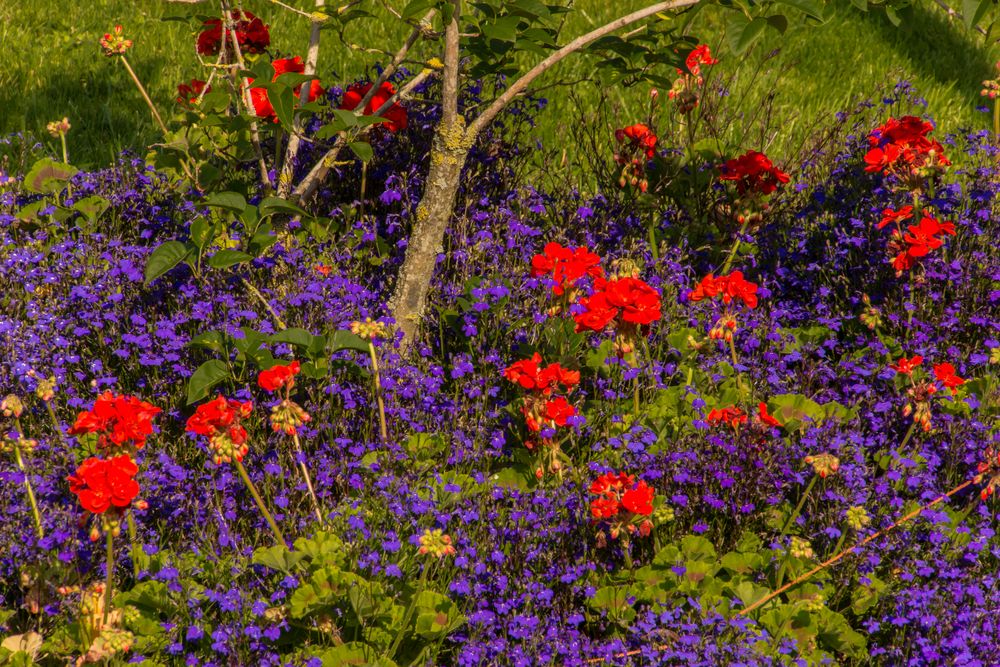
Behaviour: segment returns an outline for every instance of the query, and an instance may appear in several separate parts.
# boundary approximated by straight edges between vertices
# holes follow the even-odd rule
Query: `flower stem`
[[[275,324],[279,330],[285,330],[287,326],[261,292],[247,280],[241,276],[240,279],[243,284],[252,295],[262,304],[272,317],[274,320]]]
[[[15,442],[14,451],[17,465],[24,477],[24,484],[31,508],[36,529],[39,538],[44,538],[44,533],[40,513],[34,492],[23,459],[19,446]]]
[[[793,523],[800,513],[811,491],[814,487],[818,476],[814,474],[802,495],[799,502],[784,525],[778,538],[785,536]]]
[[[154,104],[143,85],[130,65],[125,56],[121,56],[121,61],[134,82],[147,105],[151,111],[153,116],[163,133],[165,137],[170,133],[166,126]]]
[[[65,447],[66,443],[65,436],[57,416],[51,404],[51,401],[44,401],[48,414],[53,425],[53,427],[61,442]]]
[[[369,348],[372,365],[375,396],[378,408],[379,414],[380,436],[383,443],[388,441],[387,427],[384,402],[382,392],[378,360],[376,351],[373,340],[369,340]]]
[[[104,595],[103,618],[103,626],[107,626],[111,606],[114,566],[114,550],[113,541],[114,537],[113,530],[106,530],[106,578]]]
[[[281,531],[265,504],[256,487],[250,479],[244,466],[241,461],[236,460],[234,463],[240,475],[270,527],[279,544],[283,545],[287,544]]]
[[[1000,99],[994,99],[993,119],[994,137],[995,141],[1000,142]]]
[[[738,358],[735,346],[735,341],[734,336],[730,335],[729,338],[729,344],[733,366],[733,370],[736,374],[737,386],[741,391],[744,387],[741,372],[737,369],[738,363]]]
[[[130,557],[132,561],[134,574],[137,580],[139,574],[140,568],[137,557],[138,550],[142,547],[138,544],[137,531],[137,527],[132,512],[127,512],[126,515],[127,526],[130,543]]]
[[[321,525],[325,522],[312,482],[307,466],[305,464],[300,442],[297,432],[293,434],[293,440],[297,461],[302,472],[314,510]]]
[[[404,614],[401,626],[386,655],[391,658],[393,657],[404,637],[416,607],[416,602],[421,592],[425,591],[429,571],[433,563],[427,562],[423,568],[417,586],[412,595],[407,608]]]
[[[947,499],[978,481],[976,477],[963,483],[913,511],[905,515],[884,529],[877,531],[860,542],[837,554],[800,576],[775,590],[763,598],[739,611],[738,615],[743,616],[760,607],[786,591],[803,582],[819,572],[892,530],[916,517],[924,511]]]
[[[728,271],[741,245],[742,238],[741,237],[746,227],[749,217],[748,215],[741,224],[735,240],[722,267],[719,272],[720,275],[725,275]]]
[[[634,415],[637,420],[640,414],[640,387],[639,376],[637,375],[633,378],[634,390]]]

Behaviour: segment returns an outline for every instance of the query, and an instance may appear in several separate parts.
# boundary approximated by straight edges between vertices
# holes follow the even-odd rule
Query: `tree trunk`
[[[430,167],[422,198],[416,209],[416,219],[409,238],[409,243],[390,305],[393,317],[404,335],[403,344],[407,348],[413,341],[424,314],[438,254],[443,251],[443,239],[453,212],[462,170],[465,164],[471,142],[466,133],[462,117],[458,116],[452,123],[440,125],[432,144]]]

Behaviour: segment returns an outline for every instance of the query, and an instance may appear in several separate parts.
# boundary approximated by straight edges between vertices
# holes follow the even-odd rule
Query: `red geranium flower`
[[[259,386],[269,392],[273,392],[283,387],[287,384],[290,389],[294,384],[294,378],[300,371],[300,363],[296,360],[287,365],[277,365],[261,372],[258,377],[258,382]]]
[[[162,410],[133,396],[117,395],[105,390],[95,401],[91,410],[80,412],[74,424],[67,433],[71,435],[90,434],[98,434],[98,448],[107,448],[112,446],[142,448],[145,444],[145,438],[153,433],[152,420]]]
[[[544,275],[551,275],[556,284],[553,287],[553,293],[558,296],[562,296],[566,290],[574,288],[577,282],[585,276],[589,276],[593,278],[602,278],[604,274],[600,264],[601,258],[584,247],[579,247],[572,249],[564,247],[557,243],[551,242],[544,247],[542,254],[535,254],[532,260],[532,276],[537,277]]]
[[[256,54],[263,53],[270,44],[270,39],[268,27],[262,20],[248,11],[233,10],[231,14],[233,21],[237,41],[243,54]],[[205,28],[199,35],[197,41],[197,50],[199,54],[207,56],[217,55],[220,51],[223,35],[222,27],[223,23],[222,18],[214,18],[204,21]],[[226,50],[230,52],[232,47],[229,29],[225,30]]]
[[[644,124],[639,123],[628,127],[616,130],[615,135],[616,141],[620,143],[624,142],[628,139],[628,149],[643,153],[647,159],[652,159],[655,154],[655,149],[658,139],[656,135]]]
[[[381,124],[394,133],[406,128],[408,120],[406,111],[399,103],[394,103],[379,115],[387,120]],[[340,108],[348,110],[355,110],[372,87],[372,83],[356,84],[349,86],[343,97]],[[364,115],[372,115],[392,97],[396,91],[392,83],[386,81],[381,84],[378,90],[366,105],[364,111]]]
[[[933,124],[913,116],[906,116],[899,119],[891,118],[883,125],[874,129],[869,136],[869,143],[872,147],[865,156],[866,168],[867,172],[906,171],[913,173],[927,165],[944,167],[950,165],[941,145],[927,136],[933,129]]]
[[[781,427],[782,425],[776,418],[768,413],[767,404],[763,402],[760,402],[758,408],[758,412],[757,419],[763,424],[773,427]]]
[[[209,445],[213,449],[216,463],[232,460],[241,461],[248,451],[247,444],[247,432],[240,422],[251,414],[253,406],[251,402],[241,402],[220,396],[215,399],[199,406],[187,422],[186,431],[209,438]]]
[[[522,413],[525,417],[527,428],[535,433],[546,427],[553,428],[565,426],[569,418],[576,414],[575,408],[563,397],[559,396],[555,398],[546,400],[543,404],[527,404],[522,407]]]
[[[709,46],[705,44],[700,44],[693,49],[688,55],[685,61],[685,65],[690,73],[695,76],[700,76],[700,65],[713,65],[718,64],[718,60],[713,58]],[[684,74],[679,69],[678,74]]]
[[[934,366],[933,369],[936,379],[940,381],[944,386],[952,391],[952,394],[957,394],[957,388],[966,382],[964,379],[957,376],[955,368],[952,364],[946,362]]]
[[[877,229],[881,230],[886,226],[890,224],[897,224],[912,217],[913,207],[908,205],[903,207],[897,211],[890,208],[883,209],[881,221],[877,224]]]
[[[741,300],[748,308],[753,309],[758,305],[757,291],[759,285],[745,280],[741,271],[734,271],[729,275],[716,277],[709,273],[693,290],[688,293],[688,299],[694,303],[706,299],[713,299],[720,295],[724,304],[728,305],[736,299]]]
[[[923,357],[919,355],[916,355],[909,359],[902,357],[899,359],[895,365],[890,365],[896,372],[905,375],[909,375],[918,367],[922,364]]]
[[[139,469],[129,456],[124,454],[108,459],[92,457],[85,460],[77,469],[74,474],[67,477],[71,492],[77,495],[82,508],[95,514],[102,514],[112,507],[119,508],[128,507],[139,493],[140,488],[134,477]]]
[[[577,333],[584,330],[600,331],[616,320],[622,323],[644,326],[661,319],[661,301],[659,293],[640,278],[624,277],[613,280],[596,279],[595,284],[595,292],[591,297],[581,299],[580,304],[584,310],[574,315]]]
[[[748,419],[746,414],[739,408],[735,406],[730,406],[722,409],[712,409],[707,416],[707,422],[715,424],[727,424],[735,429],[741,424],[745,424]]]
[[[559,384],[569,388],[579,383],[580,377],[580,372],[562,368],[558,363],[553,363],[543,368],[541,356],[536,352],[530,359],[525,359],[514,363],[504,370],[504,377],[514,383],[527,390],[540,392],[547,395]]]
[[[635,482],[634,476],[618,473],[607,473],[597,478],[590,487],[590,493],[599,496],[591,501],[590,508],[592,518],[597,521],[610,523],[610,531],[612,538],[617,538],[623,529],[630,533],[638,532],[642,535],[648,535],[653,525],[648,518],[653,512],[654,489],[644,481]]]
[[[207,85],[205,81],[198,79],[192,79],[187,83],[182,83],[178,85],[178,96],[175,101],[181,105],[190,108],[198,104],[199,99],[205,94],[211,91],[211,87]]]
[[[749,192],[758,194],[767,195],[773,193],[780,184],[789,183],[789,176],[777,168],[765,154],[757,151],[750,151],[739,157],[728,161],[721,166],[720,180],[735,182],[738,192],[743,195]]]
[[[267,88],[251,88],[250,93],[255,112],[258,117],[266,118],[276,123],[280,122],[269,99]],[[275,81],[284,73],[304,73],[305,65],[300,56],[290,58],[277,59],[271,63],[275,73],[271,81]],[[308,102],[313,102],[324,94],[325,90],[316,78],[309,82],[309,89]],[[298,100],[301,89],[301,84],[293,89],[293,93]],[[255,80],[250,77],[247,81],[249,86]]]

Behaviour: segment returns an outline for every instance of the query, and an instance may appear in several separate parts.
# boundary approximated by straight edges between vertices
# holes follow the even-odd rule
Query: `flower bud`
[[[2,411],[4,416],[9,417],[20,418],[24,410],[24,406],[20,399],[15,394],[10,394],[0,401],[0,411]]]

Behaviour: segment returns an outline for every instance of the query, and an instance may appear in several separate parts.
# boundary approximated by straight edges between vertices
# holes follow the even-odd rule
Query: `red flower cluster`
[[[256,54],[263,53],[270,44],[269,30],[262,20],[248,11],[233,10],[231,14],[237,42],[243,54]],[[204,21],[205,28],[199,35],[197,41],[197,52],[204,56],[214,56],[220,52],[223,38],[223,20],[218,17]],[[232,46],[229,28],[225,30],[226,50],[230,51]]]
[[[707,416],[707,421],[711,424],[726,424],[735,429],[736,429],[742,424],[746,424],[748,420],[748,416],[739,408],[735,406],[731,406],[720,409],[712,409]]]
[[[599,496],[590,503],[591,515],[595,521],[602,521],[611,523],[611,538],[617,538],[623,529],[630,533],[638,532],[644,536],[649,534],[653,524],[648,518],[653,512],[654,489],[643,481],[635,482],[634,476],[621,473],[607,473],[597,478],[590,487],[590,493]]]
[[[261,372],[258,377],[258,383],[260,387],[269,392],[273,392],[287,385],[290,390],[294,383],[294,377],[300,373],[300,363],[296,360],[287,365],[277,365]]]
[[[949,221],[941,222],[930,216],[925,209],[923,217],[918,225],[908,225],[906,234],[901,234],[897,231],[889,245],[890,252],[895,255],[892,263],[898,274],[913,267],[918,260],[944,244],[943,236],[952,236],[956,234],[954,222]]]
[[[628,277],[609,280],[600,278],[595,281],[595,292],[589,297],[581,299],[579,303],[583,310],[574,315],[577,333],[586,330],[601,331],[613,323],[620,327],[624,325],[645,326],[661,318],[661,298],[657,291],[641,279]]]
[[[691,51],[686,58],[685,64],[689,72],[694,76],[700,76],[701,71],[700,65],[714,65],[719,63],[718,59],[712,57],[709,45],[704,44],[700,44]],[[679,75],[684,73],[680,70],[678,70]]]
[[[932,124],[914,116],[906,116],[899,119],[891,118],[883,125],[875,129],[869,136],[869,144],[872,148],[865,154],[866,172],[896,172],[904,176],[917,174],[922,167],[946,167],[951,164],[944,154],[943,148],[937,141],[929,139],[927,135],[934,129]]]
[[[739,157],[729,160],[721,166],[720,180],[727,181],[734,181],[740,195],[751,194],[769,195],[775,191],[779,184],[789,183],[789,176],[777,168],[765,154],[757,151],[750,151]]]
[[[175,101],[184,107],[191,108],[197,105],[200,97],[205,94],[211,91],[211,87],[207,85],[205,81],[198,79],[192,79],[187,83],[182,83],[178,85],[178,96]]]
[[[748,308],[753,309],[758,305],[758,299],[756,293],[759,285],[745,280],[741,271],[734,271],[728,275],[716,277],[711,274],[706,275],[695,288],[688,293],[688,300],[696,302],[706,299],[712,300],[720,296],[724,304],[728,306],[737,299],[742,301]]]
[[[919,355],[915,355],[909,359],[902,357],[900,358],[895,365],[889,366],[898,373],[909,376],[917,368],[923,363],[923,357]]]
[[[406,111],[399,103],[394,103],[379,115],[387,120],[381,124],[391,132],[395,133],[406,128],[408,120]],[[340,108],[347,110],[355,110],[370,90],[373,84],[368,82],[367,84],[356,84],[349,86],[343,97]],[[381,84],[379,88],[364,108],[364,115],[372,115],[390,99],[396,92],[395,88],[392,83],[386,81]]]
[[[253,407],[252,403],[227,399],[220,395],[215,399],[199,406],[195,412],[187,421],[186,430],[195,434],[207,437],[214,454],[214,459],[217,464],[234,460],[240,462],[248,451],[246,429],[240,424],[241,420],[249,416]]]
[[[769,427],[781,427],[782,425],[778,419],[768,413],[767,406],[765,402],[760,402],[758,406],[758,412],[757,419],[762,424]]]
[[[146,437],[153,433],[152,420],[162,410],[133,396],[114,394],[107,390],[95,400],[91,410],[80,412],[74,424],[69,431],[69,435],[98,434],[98,447],[103,449],[114,447],[141,449],[145,444]]]
[[[577,282],[585,276],[589,276],[593,278],[603,278],[604,272],[600,265],[601,258],[584,247],[579,247],[571,249],[554,242],[546,244],[541,254],[536,254],[532,259],[532,275],[537,277],[549,274],[556,283],[552,289],[553,293],[558,296],[562,296],[567,290],[571,290],[576,287]]]
[[[128,454],[124,454],[107,459],[92,457],[85,460],[76,470],[74,474],[67,477],[71,492],[77,496],[82,507],[93,514],[102,514],[113,507],[119,509],[127,508],[139,493],[140,488],[134,477],[139,469]]]
[[[269,98],[267,88],[251,88],[250,93],[255,112],[257,116],[268,119],[275,123],[279,121]],[[272,62],[274,73],[272,81],[276,81],[282,74],[289,73],[303,74],[305,70],[305,65],[300,56],[290,58],[278,59]],[[325,90],[316,78],[308,82],[309,88],[308,102],[313,102],[324,94]],[[296,98],[300,95],[301,85],[295,87],[293,91]],[[254,79],[249,78],[248,85],[253,83]]]
[[[544,428],[565,427],[569,418],[576,415],[576,410],[565,397],[559,396],[554,398],[541,401],[527,401],[522,408],[522,413],[525,417],[527,428],[534,432],[539,432]]]
[[[890,208],[883,209],[881,221],[877,224],[877,229],[881,230],[889,224],[895,224],[898,229],[901,222],[912,218],[913,206],[904,206],[897,211]]]
[[[647,164],[656,154],[655,150],[658,138],[648,126],[640,123],[614,131],[617,143],[623,145],[614,152],[614,159],[622,168],[619,179],[619,186],[623,188],[627,185],[638,187],[641,192],[646,192],[648,188],[648,181],[645,176]]]
[[[956,374],[956,370],[952,364],[946,362],[933,366],[933,371],[936,379],[942,383],[945,388],[951,390],[952,394],[958,394],[957,388],[965,383],[965,380]]]
[[[514,363],[504,370],[504,377],[524,389],[539,392],[548,397],[559,384],[568,389],[578,384],[580,380],[580,372],[565,369],[555,362],[543,367],[541,357],[537,352],[530,359],[525,359]]]
[[[627,148],[631,151],[638,152],[644,155],[648,159],[652,159],[655,154],[655,149],[658,139],[648,126],[640,123],[624,128],[615,131],[615,138],[618,143],[622,143],[627,141]]]

